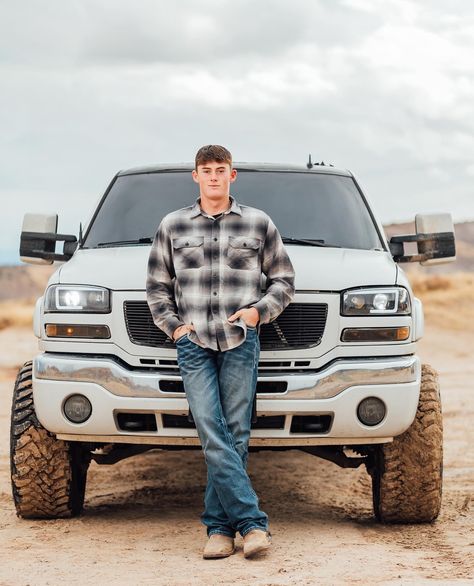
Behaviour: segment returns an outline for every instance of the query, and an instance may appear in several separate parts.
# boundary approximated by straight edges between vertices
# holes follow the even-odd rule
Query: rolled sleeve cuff
[[[259,322],[260,324],[269,323],[270,321],[270,317],[271,317],[269,308],[267,303],[263,298],[256,303],[255,303],[249,306],[251,307],[255,307],[257,310],[259,314]]]
[[[173,334],[176,329],[181,326],[186,324],[182,321],[175,317],[170,317],[162,321],[160,326],[156,326],[158,327],[167,334],[170,339],[173,340]]]

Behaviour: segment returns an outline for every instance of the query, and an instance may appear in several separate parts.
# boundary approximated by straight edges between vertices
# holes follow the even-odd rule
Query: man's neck
[[[202,197],[202,194],[200,197],[200,206],[202,210],[206,213],[210,215],[214,215],[226,211],[230,206],[230,199],[229,195],[226,196],[215,201],[211,201]]]

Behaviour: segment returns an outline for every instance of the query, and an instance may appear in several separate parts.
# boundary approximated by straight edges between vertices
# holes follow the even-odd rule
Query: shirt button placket
[[[214,316],[218,315],[219,311],[218,293],[219,283],[219,267],[218,263],[219,255],[219,240],[218,236],[220,223],[214,220],[212,227],[211,257],[211,309]]]

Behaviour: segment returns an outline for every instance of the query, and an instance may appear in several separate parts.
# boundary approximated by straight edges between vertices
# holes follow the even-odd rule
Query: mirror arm
[[[39,239],[51,241],[64,241],[73,242],[78,240],[75,235],[58,234],[53,232],[49,233],[37,232],[33,232],[23,231],[22,236],[28,240]]]
[[[44,250],[31,248],[25,249],[27,248],[20,247],[20,256],[42,258],[46,260],[59,261],[66,261],[70,259],[77,245],[77,239],[75,235],[59,234],[52,232],[47,233],[23,231],[21,237],[22,242],[38,242],[38,245],[44,245],[45,242],[52,244],[58,241],[64,241],[64,245],[63,252],[66,254],[60,254],[53,252],[48,252]]]
[[[400,235],[392,237],[389,242],[389,248],[395,262],[422,262],[430,259],[437,258],[436,253],[429,251],[414,255],[404,255],[404,242],[417,242],[417,244],[429,241],[436,241],[441,244],[451,245],[453,238],[453,234],[449,232],[438,233],[418,234]]]

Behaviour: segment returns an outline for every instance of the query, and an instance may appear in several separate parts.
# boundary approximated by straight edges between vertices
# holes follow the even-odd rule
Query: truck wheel
[[[81,512],[84,500],[87,472],[91,457],[89,452],[84,449],[80,443],[59,440],[42,426],[36,416],[33,400],[32,379],[32,362],[28,361],[20,368],[14,386],[12,406],[11,433],[11,447],[10,454],[12,489],[17,515],[24,518],[59,518],[75,516]]]
[[[414,523],[429,522],[436,519],[440,511],[442,490],[443,440],[442,418],[438,376],[437,372],[429,365],[422,365],[420,396],[415,419],[409,429],[389,443],[378,446],[375,453],[374,464],[371,471],[372,479],[374,513],[379,521],[389,523]]]

